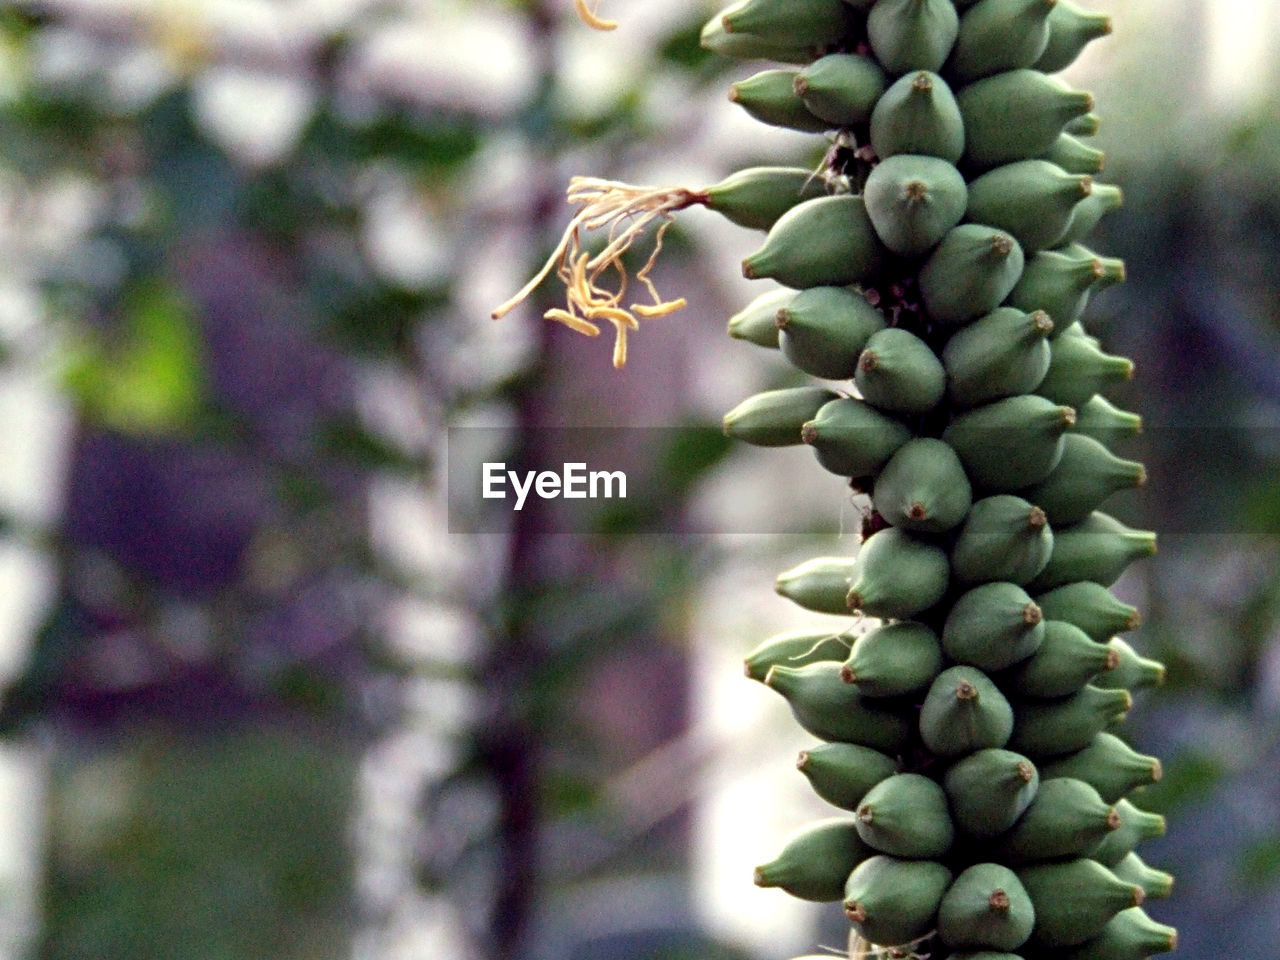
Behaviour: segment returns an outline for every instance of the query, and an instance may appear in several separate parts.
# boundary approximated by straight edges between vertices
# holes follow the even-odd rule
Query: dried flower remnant
[[[561,323],[586,336],[598,336],[600,320],[612,324],[615,331],[614,366],[621,369],[627,358],[627,332],[639,328],[638,318],[662,317],[686,306],[685,299],[663,300],[649,275],[662,249],[663,235],[673,221],[672,213],[698,203],[705,203],[705,194],[683,188],[638,186],[591,177],[573,177],[566,192],[569,203],[582,206],[570,222],[552,255],[534,277],[514,296],[493,311],[493,319],[499,319],[528,297],[553,270],[567,289],[567,309],[554,308],[545,312],[544,318]],[[621,259],[654,222],[658,220],[652,253],[635,276],[647,289],[654,303],[633,303],[623,306],[629,278]],[[594,256],[582,249],[581,230],[594,231],[608,228],[608,243]],[[617,274],[616,290],[603,285],[603,277],[611,271]]]

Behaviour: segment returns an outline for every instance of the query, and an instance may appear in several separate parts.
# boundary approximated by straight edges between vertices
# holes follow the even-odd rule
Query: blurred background
[[[570,217],[562,192],[571,174],[700,188],[748,164],[816,163],[821,139],[761,127],[725,101],[726,84],[755,70],[704,56],[696,36],[715,3],[602,0],[616,32],[588,31],[565,0],[52,0],[0,4],[0,896],[0,959],[386,960],[766,960],[844,944],[840,913],[751,886],[751,865],[771,858],[785,833],[825,812],[791,764],[806,741],[779,698],[741,677],[740,657],[769,633],[822,623],[772,594],[774,573],[811,555],[853,550],[859,514],[846,489],[802,452],[730,448],[714,430],[611,452],[629,472],[631,498],[572,536],[532,504],[497,534],[452,534],[445,478],[449,428],[491,427],[513,462],[537,456],[538,428],[709,425],[749,393],[798,381],[777,355],[723,337],[724,321],[764,288],[741,280],[736,264],[760,239],[697,209],[681,215],[654,276],[665,296],[689,299],[687,311],[641,324],[625,371],[610,368],[609,346],[536,319],[561,296],[551,288],[497,324],[488,315],[529,277]],[[1108,178],[1124,185],[1127,206],[1104,222],[1094,246],[1128,260],[1130,282],[1092,305],[1090,326],[1140,371],[1121,405],[1143,412],[1148,429],[1126,452],[1147,462],[1151,486],[1115,512],[1161,532],[1161,554],[1133,569],[1117,589],[1146,615],[1133,644],[1171,666],[1167,686],[1142,696],[1128,724],[1137,745],[1164,758],[1166,777],[1142,802],[1169,817],[1168,835],[1143,847],[1145,860],[1179,875],[1175,895],[1150,913],[1180,928],[1182,957],[1269,956],[1280,933],[1280,256],[1280,11],[1256,0],[1113,0],[1116,37],[1094,45],[1067,76],[1097,93]]]

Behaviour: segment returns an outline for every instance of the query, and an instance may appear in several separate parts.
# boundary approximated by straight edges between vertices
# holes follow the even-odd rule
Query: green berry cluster
[[[1133,848],[1165,826],[1125,797],[1160,777],[1159,761],[1135,751],[1112,731],[1132,706],[1131,690],[1161,682],[1163,668],[1114,636],[1137,626],[1138,613],[1108,590],[1132,561],[1155,552],[1155,534],[1131,529],[1099,510],[1113,493],[1144,483],[1144,468],[1111,452],[1140,422],[1102,395],[1133,374],[1130,360],[1106,353],[1079,323],[1090,297],[1124,278],[1124,264],[1081,245],[1096,222],[1121,202],[1119,188],[1095,181],[1104,157],[1082,140],[1097,128],[1093,98],[1049,75],[1073,62],[1089,42],[1110,32],[1110,18],[1053,0],[743,0],[716,15],[703,29],[703,45],[728,56],[783,63],[732,85],[731,99],[764,123],[829,134],[832,143],[820,172],[765,167],[738,173],[700,195],[698,202],[768,236],[742,266],[747,278],[772,278],[789,289],[764,294],[729,321],[732,336],[780,350],[795,367],[819,379],[854,381],[846,394],[816,385],[754,395],[725,416],[726,433],[757,445],[810,445],[820,464],[872,498],[857,558],[818,557],[778,576],[777,592],[808,610],[879,618],[870,632],[788,634],[768,640],[747,657],[747,674],[786,697],[800,726],[824,742],[802,753],[798,765],[822,799],[849,814],[810,824],[756,871],[756,882],[814,901],[840,901],[858,936],[894,956],[929,955],[940,960],[1135,960],[1174,948],[1176,933],[1143,913],[1143,899],[1169,895],[1173,878],[1144,864]]]

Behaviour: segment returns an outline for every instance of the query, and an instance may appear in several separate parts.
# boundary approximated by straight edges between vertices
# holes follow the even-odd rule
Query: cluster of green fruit
[[[1108,403],[1101,392],[1132,375],[1130,360],[1108,354],[1078,323],[1091,295],[1124,278],[1123,262],[1098,255],[1079,242],[1121,198],[1117,187],[1094,182],[1104,158],[1080,139],[1096,129],[1092,97],[1047,74],[1069,65],[1111,22],[1062,0],[741,0],[706,24],[703,44],[731,56],[797,65],[764,71],[734,85],[731,98],[761,121],[805,131],[836,131],[820,175],[787,167],[746,170],[705,191],[705,205],[768,235],[742,269],[790,287],[761,296],[729,322],[732,336],[780,350],[793,365],[816,378],[854,381],[856,396],[817,385],[754,395],[725,416],[728,434],[761,445],[809,444],[822,465],[872,497],[858,557],[818,557],[778,577],[778,592],[810,611],[878,617],[882,625],[860,635],[817,632],[773,637],[747,657],[747,673],[785,696],[801,726],[825,742],[801,754],[799,767],[821,798],[851,814],[807,826],[756,872],[756,882],[816,901],[840,901],[858,936],[893,955],[980,960],[1135,960],[1173,948],[1176,931],[1148,918],[1139,904],[1169,894],[1173,878],[1144,864],[1133,848],[1165,825],[1125,797],[1161,775],[1157,759],[1137,753],[1111,731],[1132,706],[1131,690],[1159,683],[1164,670],[1114,635],[1136,627],[1138,613],[1108,590],[1132,561],[1155,551],[1155,534],[1130,529],[1098,510],[1113,493],[1144,483],[1143,467],[1112,453],[1113,444],[1138,431],[1139,418]]]

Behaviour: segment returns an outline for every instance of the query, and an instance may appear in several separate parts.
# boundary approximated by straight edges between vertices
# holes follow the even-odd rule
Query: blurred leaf
[[[1246,848],[1239,856],[1238,864],[1241,883],[1253,887],[1266,887],[1280,880],[1280,834],[1273,834],[1264,840],[1256,842]]]
[[[478,121],[464,114],[421,117],[401,108],[386,111],[369,124],[361,125],[347,121],[331,111],[319,113],[306,135],[306,143],[330,157],[341,157],[356,163],[393,160],[433,181],[461,170],[480,148],[481,138]]]
[[[365,468],[377,468],[416,471],[423,465],[368,429],[353,416],[327,421],[322,427],[319,443],[322,452]]]
[[[349,751],[326,734],[265,732],[252,726],[192,740],[134,729],[123,744],[59,771],[53,784],[55,828],[46,906],[44,960],[263,960],[331,960],[347,955],[349,852],[337,839],[346,832],[354,773]]]
[[[201,403],[203,388],[200,339],[192,307],[175,287],[154,280],[128,291],[121,304],[122,322],[114,342],[104,343],[103,338],[85,330],[80,344],[72,346],[64,375],[66,385],[87,416],[99,423],[126,433],[169,433],[189,424]]]
[[[340,345],[365,354],[383,355],[395,352],[409,342],[414,330],[424,319],[428,311],[446,306],[449,302],[448,293],[442,290],[413,290],[390,285],[377,285],[354,289],[342,303],[328,305],[326,320],[330,331]]]
[[[1163,775],[1160,781],[1143,789],[1133,797],[1140,808],[1168,816],[1175,814],[1177,810],[1210,796],[1216,789],[1227,772],[1224,762],[1212,753],[1188,750],[1162,760]]]

